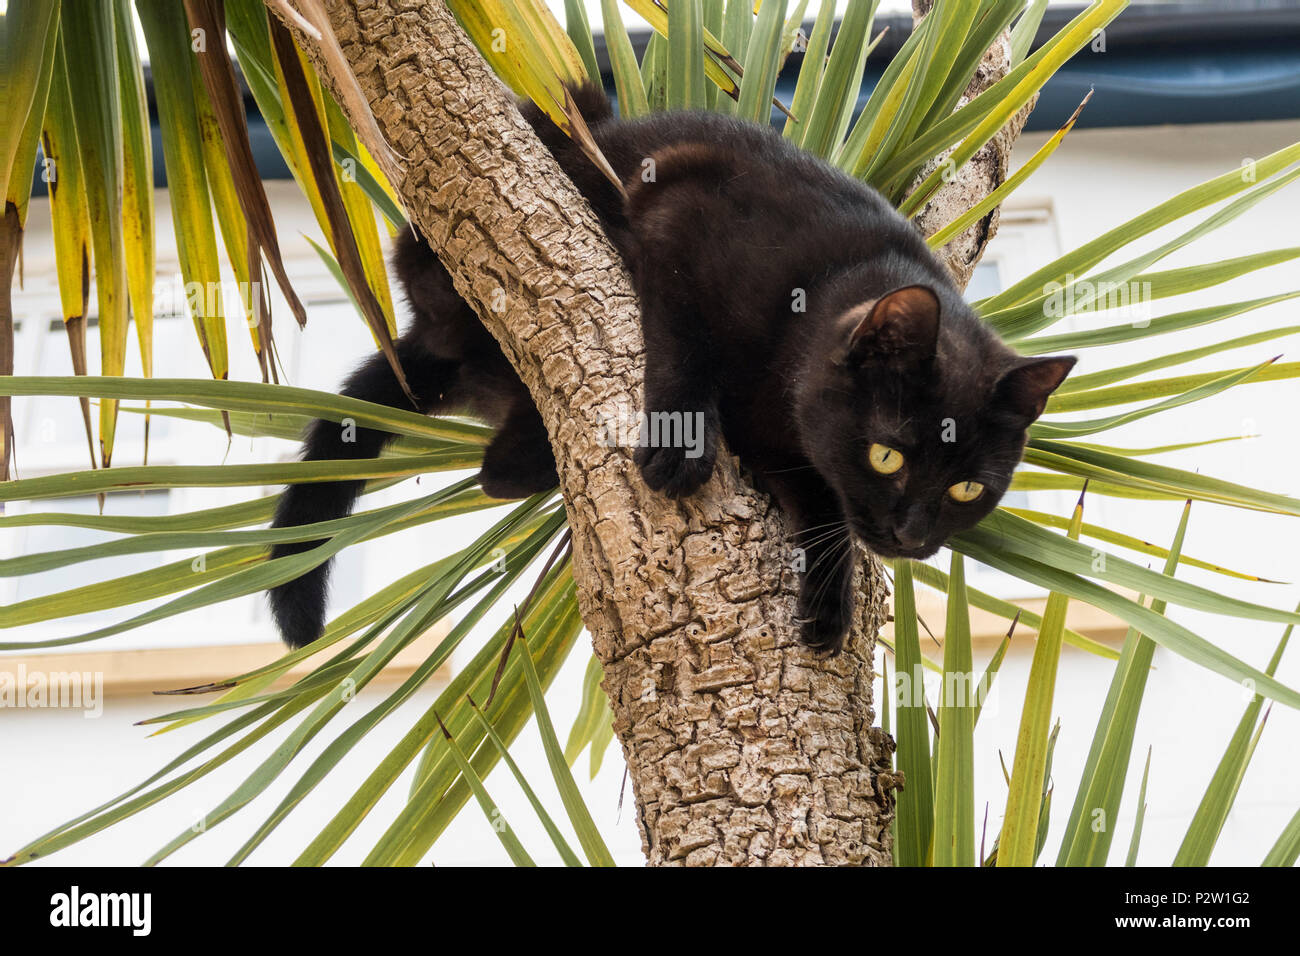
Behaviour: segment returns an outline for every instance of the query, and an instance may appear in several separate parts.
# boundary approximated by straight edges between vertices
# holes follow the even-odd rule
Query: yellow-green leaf
[[[1053,701],[1069,596],[1053,590],[1049,595],[1031,666],[1013,764],[1008,798],[998,850],[998,866],[1032,866],[1037,856],[1040,817],[1043,801],[1044,779],[1047,763]],[[1075,508],[1068,537],[1077,539],[1082,522],[1083,502],[1082,495]]]
[[[151,62],[168,184],[169,203],[187,311],[193,321],[199,342],[214,378],[224,380],[229,366],[220,269],[204,153],[204,141],[196,90],[206,99],[190,47],[190,35],[183,7],[171,0],[137,0],[137,8]]]
[[[118,67],[114,4],[96,3],[81,5],[76,29],[61,30],[68,67],[72,109],[85,177],[92,233],[101,351],[100,375],[120,376],[124,373],[129,311],[123,216],[123,138],[119,84],[105,79],[117,76]],[[100,460],[106,468],[110,465],[116,425],[116,401],[106,400],[100,404]]]
[[[135,25],[129,0],[115,0],[115,29],[122,114],[123,232],[129,299],[140,351],[143,374],[149,378],[153,372],[153,325],[155,269],[152,141],[143,73],[135,35]]]

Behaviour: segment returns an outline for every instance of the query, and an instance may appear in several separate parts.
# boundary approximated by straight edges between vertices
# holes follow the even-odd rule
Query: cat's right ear
[[[1062,384],[1077,362],[1076,356],[1053,356],[1049,357],[1021,359],[998,381],[996,394],[1003,407],[1028,424],[1036,420],[1043,412],[1049,396]]]
[[[873,358],[903,358],[918,362],[927,361],[934,356],[940,320],[940,302],[935,292],[927,286],[911,285],[894,290],[875,300],[862,303],[847,311],[840,320],[847,331],[843,360],[847,362],[859,362]]]

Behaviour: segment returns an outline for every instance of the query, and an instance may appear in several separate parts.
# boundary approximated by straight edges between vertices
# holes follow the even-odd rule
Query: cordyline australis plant
[[[230,860],[243,861],[366,734],[427,682],[482,620],[500,625],[294,861],[324,863],[411,766],[410,798],[366,857],[370,864],[419,863],[471,798],[494,819],[487,776],[502,758],[567,865],[612,863],[569,769],[588,746],[595,767],[616,733],[622,744],[651,863],[1029,865],[1040,859],[1051,801],[1052,697],[1063,643],[1118,660],[1056,862],[1104,865],[1111,836],[1087,825],[1097,809],[1116,819],[1154,645],[1256,689],[1174,863],[1207,862],[1261,728],[1264,698],[1300,707],[1300,694],[1272,679],[1286,638],[1263,673],[1162,614],[1168,604],[1287,626],[1300,616],[1177,580],[1178,564],[1251,578],[1181,552],[1188,511],[1169,549],[1137,540],[1072,516],[1005,507],[951,542],[950,569],[894,561],[895,672],[972,673],[969,607],[991,611],[1038,633],[1000,836],[978,850],[973,790],[975,705],[941,695],[933,741],[925,700],[883,704],[884,733],[872,729],[871,664],[886,591],[879,562],[862,555],[863,608],[844,656],[821,662],[793,642],[791,586],[777,571],[783,519],[724,462],[697,502],[661,502],[617,466],[626,452],[597,443],[596,397],[577,383],[601,381],[605,398],[638,398],[640,341],[631,289],[593,217],[518,116],[503,86],[533,99],[602,163],[563,86],[599,73],[584,4],[566,1],[567,32],[539,0],[372,0],[136,0],[77,6],[9,0],[4,37],[21,135],[6,141],[1,381],[5,475],[14,444],[7,403],[16,394],[80,397],[95,471],[7,481],[0,500],[30,502],[123,489],[364,479],[372,492],[411,476],[474,468],[489,437],[484,428],[276,383],[268,304],[254,295],[191,313],[213,380],[122,377],[132,315],[146,375],[152,375],[153,206],[138,23],[152,67],[182,277],[219,285],[220,249],[244,290],[273,278],[300,323],[307,320],[281,265],[271,211],[254,168],[229,49],[323,231],[319,250],[388,354],[396,327],[378,230],[418,223],[530,387],[556,444],[561,489],[507,506],[486,498],[471,478],[333,522],[267,531],[277,495],[170,517],[85,516],[27,507],[0,525],[87,527],[115,533],[109,543],[5,559],[12,576],[120,555],[184,550],[186,559],[0,609],[5,628],[122,607],[120,623],[52,641],[6,641],[4,651],[75,645],[267,589],[360,542],[460,514],[496,507],[499,520],[473,543],[393,582],[334,619],[316,645],[206,689],[216,700],[156,718],[167,728],[209,718],[217,727],[140,785],[15,851],[11,864],[43,857],[149,808],[269,737],[281,744],[205,816],[205,834],[289,773],[293,788]],[[656,31],[638,62],[615,0],[602,0],[604,36],[622,115],[692,106],[782,125],[782,135],[878,188],[919,226],[964,283],[996,227],[998,205],[1062,143],[1074,116],[1012,177],[1008,153],[1042,84],[1126,6],[1124,0],[1097,0],[1030,53],[1045,3],[1002,0],[918,2],[916,27],[857,112],[876,2],[851,0],[832,42],[834,3],[825,1],[802,36],[808,0],[628,0]],[[1247,383],[1295,377],[1297,364],[1266,361],[1194,375],[1152,376],[1196,359],[1296,332],[1282,327],[1124,365],[1109,347],[1230,319],[1297,293],[1162,315],[1050,335],[1066,316],[1111,310],[1105,289],[1140,282],[1153,302],[1201,290],[1298,257],[1300,249],[1265,250],[1192,268],[1156,270],[1162,259],[1248,211],[1300,175],[1296,144],[1161,202],[976,305],[987,321],[1024,354],[1082,349],[1086,371],[1066,381],[1035,426],[1014,488],[1210,503],[1296,517],[1300,501],[1158,464],[1162,449],[1109,448],[1094,436]],[[204,420],[233,433],[295,440],[310,419],[348,420],[400,436],[380,460],[168,467],[112,463],[114,427],[122,402],[146,402],[150,414]],[[36,163],[52,163],[51,201],[61,298],[77,377],[13,377],[10,287]],[[455,623],[412,675],[379,703],[343,727],[344,705],[407,645],[446,617]],[[594,643],[579,715],[562,746],[544,692],[587,624]],[[568,824],[559,827],[507,749],[534,717]],[[1042,617],[966,586],[967,557],[1051,591]],[[948,594],[943,662],[923,660],[913,594],[916,582]],[[1068,601],[1090,603],[1131,625],[1119,655],[1064,626]],[[91,376],[83,342],[92,267],[101,334],[100,376]],[[797,41],[807,46],[791,103],[773,104],[776,79]],[[265,381],[227,381],[227,350],[252,345]],[[1264,861],[1289,866],[1300,851],[1300,814]],[[742,717],[728,722],[710,667],[736,674],[724,689]],[[268,561],[270,544],[319,539],[313,551]],[[510,827],[493,828],[516,864],[533,861]],[[331,742],[308,767],[294,761],[320,732]],[[228,315],[243,315],[249,345],[226,341]],[[1146,252],[1143,238],[1178,221],[1183,232]],[[761,731],[743,710],[794,714]],[[796,783],[775,787],[773,764],[802,766]],[[157,863],[201,833],[187,830],[148,859]],[[512,584],[533,582],[518,610],[501,604]],[[311,672],[280,690],[276,679],[309,657]],[[513,290],[503,313],[486,307],[493,289]],[[132,616],[132,604],[168,599]],[[1006,641],[983,677],[996,675]],[[722,758],[703,770],[700,751]]]

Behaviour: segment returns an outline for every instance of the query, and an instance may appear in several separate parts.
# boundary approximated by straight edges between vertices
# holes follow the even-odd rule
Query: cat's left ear
[[[1018,417],[1023,417],[1027,423],[1036,420],[1043,412],[1048,398],[1063,382],[1078,360],[1073,356],[1056,356],[1022,360],[1001,378],[997,386],[997,395],[1002,404]]]
[[[860,361],[872,357],[903,357],[918,361],[929,360],[935,354],[940,316],[940,302],[935,292],[927,286],[913,285],[896,289],[871,302],[863,303],[849,310],[841,320],[848,330],[844,359]]]

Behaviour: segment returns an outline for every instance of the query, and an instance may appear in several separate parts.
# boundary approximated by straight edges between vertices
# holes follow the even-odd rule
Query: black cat
[[[631,271],[640,302],[646,353],[645,409],[649,419],[703,424],[702,441],[644,442],[634,456],[649,487],[672,496],[690,495],[711,476],[720,434],[763,489],[774,495],[794,527],[791,564],[802,572],[799,640],[815,648],[838,652],[852,616],[850,532],[880,556],[923,558],[988,514],[1002,497],[1023,451],[1027,428],[1074,365],[1074,357],[1025,358],[1012,351],[979,319],[915,229],[875,191],[783,140],[772,129],[709,113],[662,113],[626,123],[615,119],[603,91],[593,87],[573,91],[594,137],[625,186],[626,201],[559,129],[531,105],[523,113],[592,206]],[[406,233],[398,241],[393,261],[415,317],[396,348],[422,413],[468,411],[497,427],[479,475],[489,496],[514,499],[557,485],[549,438],[524,386],[425,243]],[[271,605],[285,641],[298,648],[318,637],[323,626],[327,565],[271,591]],[[362,486],[357,482],[294,484],[282,496],[273,525],[283,527],[346,516]],[[362,429],[347,443],[338,424],[317,421],[306,436],[304,460],[375,457],[391,436]],[[410,407],[383,357],[376,353],[344,383],[342,394],[396,407]],[[320,542],[277,546],[274,557],[306,550]]]

